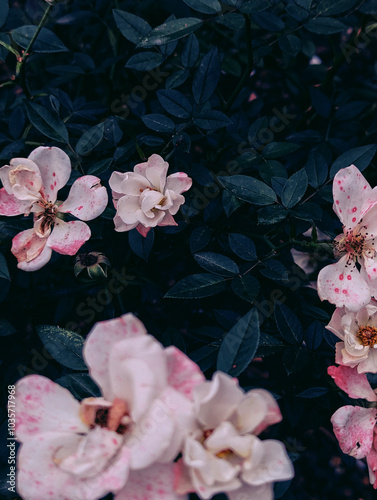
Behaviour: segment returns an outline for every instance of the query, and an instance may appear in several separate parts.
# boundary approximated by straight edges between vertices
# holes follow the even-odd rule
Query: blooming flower
[[[146,499],[177,500],[181,497],[173,492],[173,461],[181,448],[185,434],[194,428],[192,393],[195,386],[203,382],[204,377],[195,363],[174,347],[163,348],[153,337],[147,334],[141,322],[129,313],[120,318],[96,324],[86,340],[84,347],[84,355],[90,374],[100,387],[103,397],[84,399],[80,405],[67,390],[39,375],[29,375],[16,384],[16,436],[22,444],[18,456],[17,489],[24,500],[97,500],[110,492],[117,493],[116,499],[136,500],[141,497]]]
[[[377,284],[373,285],[373,281],[377,278],[377,254],[375,249],[377,234],[377,188],[372,189],[363,176],[355,166],[352,165],[339,171],[334,178],[333,189],[334,203],[333,208],[343,225],[343,234],[336,237],[334,255],[340,259],[337,263],[327,266],[321,270],[318,276],[318,292],[321,300],[325,299],[339,307],[345,306],[352,311],[356,311],[361,307],[369,303],[372,295],[377,292],[374,288]],[[356,268],[357,262],[361,267],[360,273]]]
[[[334,313],[329,324],[326,328],[342,340],[336,344],[336,363],[347,366],[356,367],[359,373],[371,372],[372,373],[377,373],[377,302],[373,301],[370,304],[360,309],[357,313],[349,311],[345,308],[337,308]]]
[[[208,499],[220,492],[226,492],[230,500],[238,500],[242,497],[249,500],[266,500],[272,498],[273,481],[286,480],[293,478],[293,468],[282,443],[274,440],[261,440],[256,436],[269,426],[281,420],[280,410],[275,400],[267,391],[256,389],[245,393],[238,385],[236,380],[221,372],[217,372],[211,381],[197,386],[194,390],[194,402],[198,427],[186,438],[181,457],[176,466],[176,488],[179,493],[195,492],[203,499]]]
[[[376,476],[377,466],[377,430],[376,426],[377,416],[377,410],[376,406],[377,398],[376,392],[372,389],[365,375],[357,372],[356,368],[344,366],[329,366],[328,371],[329,375],[333,378],[338,387],[345,391],[351,398],[358,399],[363,398],[375,405],[369,408],[349,405],[339,408],[334,414],[331,419],[335,435],[343,452],[358,459],[366,457],[369,471],[370,482],[377,490],[377,480]]]
[[[18,158],[12,159],[9,166],[5,166],[0,169],[0,179],[4,187],[0,190],[0,215],[12,216],[24,214],[34,213],[34,227],[21,232],[13,238],[12,247],[12,252],[18,260],[18,268],[27,271],[34,271],[44,266],[51,258],[52,250],[65,255],[74,255],[85,242],[90,238],[91,232],[89,226],[82,221],[92,220],[101,214],[106,207],[108,199],[106,188],[100,185],[100,179],[90,175],[80,177],[73,183],[67,200],[62,203],[57,200],[57,192],[68,182],[71,172],[71,165],[70,160],[66,153],[57,147],[38,147],[26,158]],[[64,222],[60,214],[69,213],[81,220],[77,221]]]
[[[158,154],[153,154],[146,162],[138,164],[134,167],[134,172],[119,173],[114,171],[109,181],[112,192],[114,204],[117,211],[114,221],[116,231],[128,231],[135,228],[145,237],[152,227],[177,225],[173,217],[185,200],[181,193],[189,190],[193,182],[185,173],[181,172],[166,176],[169,165]]]

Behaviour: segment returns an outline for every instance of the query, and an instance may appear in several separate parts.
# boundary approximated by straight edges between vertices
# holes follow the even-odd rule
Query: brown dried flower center
[[[364,346],[368,346],[372,347],[376,345],[377,343],[377,328],[370,326],[360,326],[357,335],[357,337]]]

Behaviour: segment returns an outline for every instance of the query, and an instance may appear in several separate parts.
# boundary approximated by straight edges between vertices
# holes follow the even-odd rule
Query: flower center
[[[343,238],[339,240],[334,242],[335,246],[335,255],[338,256],[345,252],[349,254],[354,258],[363,256],[365,244],[366,235],[359,232],[354,232],[348,231]]]
[[[373,347],[377,344],[377,328],[370,326],[360,326],[357,335],[357,337],[364,346],[368,346]]]
[[[226,459],[235,454],[234,453],[230,448],[219,451],[216,455],[217,457],[222,459]],[[210,429],[203,431],[203,444],[211,435],[214,431],[213,429]]]
[[[103,398],[86,398],[81,402],[80,411],[81,420],[92,429],[97,426],[108,429],[122,435],[127,431],[128,426],[132,421],[129,416],[126,402],[116,397],[112,403],[104,400]]]
[[[42,209],[42,211],[35,214],[35,222],[39,222],[39,232],[42,236],[49,232],[54,224],[57,214],[58,210],[58,206],[54,203],[43,200],[39,200],[37,203]]]

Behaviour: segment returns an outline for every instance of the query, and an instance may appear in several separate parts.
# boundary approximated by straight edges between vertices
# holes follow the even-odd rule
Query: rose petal
[[[335,435],[343,452],[358,459],[365,457],[370,452],[372,445],[377,416],[377,409],[349,406],[345,406],[338,409],[331,418]]]
[[[151,186],[150,182],[143,176],[139,174],[132,172],[128,172],[125,177],[121,185],[121,192],[128,195],[135,196],[139,196],[146,188],[150,188]]]
[[[118,200],[117,209],[117,215],[121,218],[123,222],[130,225],[138,222],[137,212],[140,211],[140,198],[135,196],[125,195]]]
[[[336,308],[331,318],[330,322],[325,328],[332,332],[335,335],[342,340],[344,340],[344,334],[341,322],[342,318],[346,312],[345,308],[341,308]]]
[[[109,181],[109,185],[112,191],[116,193],[117,197],[120,197],[122,193],[122,190],[121,185],[125,178],[126,179],[129,173],[128,172],[124,173],[119,173],[121,172],[114,171],[111,175]]]
[[[229,500],[274,500],[273,483],[269,483],[258,486],[245,486],[235,491],[227,492],[227,497],[228,495]]]
[[[21,200],[29,200],[31,203],[39,199],[41,196],[40,192],[42,188],[42,179],[38,167],[32,161],[28,165],[20,164],[15,167],[9,167],[9,171],[8,178],[12,193],[15,197]]]
[[[355,261],[349,262],[346,254],[337,263],[327,266],[321,270],[318,276],[318,293],[321,300],[327,300],[338,307],[346,306],[351,311],[356,311],[367,304],[370,300],[371,294],[369,287],[356,268]]]
[[[13,188],[16,179],[12,177],[11,173],[15,171],[19,166],[18,170],[23,170],[29,172],[29,174],[34,173],[34,179],[30,180],[36,180],[37,184],[35,185],[29,185],[30,190],[33,194],[32,198],[35,198],[36,193],[40,188],[42,184],[42,180],[38,166],[32,161],[28,159],[22,158],[15,158],[10,161],[10,165],[0,168],[0,179],[4,187],[8,194],[13,194]],[[38,190],[34,189],[38,186]]]
[[[30,375],[21,379],[16,385],[16,434],[18,440],[23,441],[38,434],[50,431],[60,432],[86,432],[88,429],[79,418],[79,403],[68,390],[62,387],[43,376],[35,375]]]
[[[130,476],[125,488],[116,494],[115,500],[188,500],[186,495],[182,496],[175,493],[173,485],[174,483],[174,464],[156,464],[140,472],[136,471],[131,472]]]
[[[42,252],[46,244],[47,240],[36,235],[34,229],[29,229],[19,233],[13,238],[11,250],[13,254],[17,259],[19,263],[22,262],[28,262],[32,261],[38,257]]]
[[[137,231],[144,237],[146,237],[149,232],[152,228],[150,227],[146,227],[139,223],[136,227]]]
[[[367,458],[367,462],[369,474],[370,482],[373,485],[374,489],[377,489],[377,480],[376,476],[377,464],[377,452],[374,446],[368,454],[366,458]]]
[[[204,382],[205,378],[197,364],[192,361],[184,353],[174,346],[171,346],[165,349],[165,355],[167,359],[168,377],[168,384],[175,389],[190,399],[193,399],[193,392],[194,388]]]
[[[147,215],[150,210],[155,207],[162,201],[163,201],[164,197],[160,192],[147,190],[149,191],[145,191],[141,197],[141,210]],[[143,196],[144,194],[145,192],[145,196]]]
[[[88,335],[85,341],[83,351],[83,355],[91,376],[94,380],[101,388],[103,396],[108,400],[112,400],[114,395],[112,391],[111,380],[109,365],[110,354],[116,343],[128,338],[136,338],[147,334],[142,322],[131,314],[127,314],[118,318],[106,321],[96,323]]]
[[[119,215],[116,215],[113,220],[114,222],[115,227],[115,231],[120,232],[129,231],[133,229],[138,225],[138,221],[132,224],[125,224]]]
[[[172,174],[167,177],[166,184],[166,189],[170,190],[176,193],[176,194],[180,194],[190,189],[192,185],[192,179],[186,175],[188,174],[181,172],[177,172],[179,173]]]
[[[278,405],[275,399],[268,391],[261,389],[253,389],[244,395],[243,399],[239,403],[237,407],[237,415],[236,428],[242,433],[252,433],[257,435],[264,431],[269,426],[279,422],[283,419]]]
[[[21,200],[17,199],[14,195],[11,195],[6,192],[5,188],[0,188],[0,215],[5,216],[15,216],[28,213],[30,209],[31,205],[30,200]]]
[[[374,348],[369,349],[369,350],[367,359],[360,361],[357,368],[359,374],[360,373],[377,373],[377,349],[375,348]]]
[[[36,271],[40,269],[50,261],[52,253],[52,249],[46,245],[43,249],[39,256],[29,262],[26,261],[20,262],[17,265],[18,268],[24,271],[31,272]]]
[[[94,219],[100,215],[106,208],[108,201],[108,195],[105,187],[100,184],[100,178],[93,176],[87,175],[77,179],[73,184],[67,199],[59,208],[59,212],[64,213],[69,213],[81,220],[86,221]]]
[[[89,226],[85,223],[80,221],[74,221],[66,222],[57,218],[51,234],[47,240],[47,246],[59,253],[65,255],[75,255],[84,243],[89,240],[91,233]]]
[[[221,372],[216,372],[213,377],[212,381],[207,381],[195,387],[193,392],[194,396],[194,401],[197,413],[198,420],[206,427],[212,429],[216,427],[223,421],[229,418],[235,410],[242,399],[244,394],[238,385],[238,381]]]
[[[135,165],[134,172],[139,174],[145,176],[154,188],[163,193],[165,189],[166,179],[166,175],[169,165],[162,157],[154,153],[148,160],[149,161],[139,164]]]
[[[161,226],[178,226],[178,225],[172,216],[169,212],[165,212],[165,214],[164,218],[156,225]]]
[[[71,172],[71,163],[69,157],[64,151],[57,147],[38,147],[30,154],[28,158],[37,164],[41,173],[44,188],[44,192],[46,199],[52,202],[55,202],[57,197],[57,192],[68,182]]]
[[[350,398],[357,399],[362,398],[372,402],[377,401],[377,397],[376,394],[371,387],[367,379],[366,375],[357,373],[357,369],[346,366],[330,366],[328,369],[328,373],[334,380],[337,386],[348,394]]]

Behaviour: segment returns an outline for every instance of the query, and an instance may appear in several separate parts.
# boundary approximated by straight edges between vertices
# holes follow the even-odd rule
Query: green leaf
[[[311,151],[309,154],[307,163],[305,165],[305,169],[308,177],[308,181],[311,186],[315,188],[318,188],[324,184],[327,178],[328,172],[328,165],[325,159],[321,153],[317,151]]]
[[[200,49],[199,44],[197,37],[192,33],[187,39],[184,44],[181,54],[181,61],[184,67],[189,68],[194,66],[198,58],[200,53]]]
[[[229,244],[232,251],[239,257],[244,260],[249,261],[253,261],[257,259],[257,256],[255,246],[252,240],[248,237],[242,234],[236,233],[230,233],[228,236],[229,240]]]
[[[194,10],[205,14],[215,14],[221,12],[221,5],[218,0],[183,0],[185,4],[186,4]]]
[[[195,101],[197,104],[207,102],[215,90],[219,81],[221,72],[221,65],[217,47],[215,47],[208,52],[202,59],[199,66],[196,71],[193,79],[192,90]]]
[[[11,43],[10,39],[8,35],[4,33],[0,33],[0,61],[5,61],[7,57],[9,52],[13,53],[16,57],[20,57],[20,54],[9,44]]]
[[[266,184],[254,178],[242,175],[235,175],[227,177],[218,177],[218,179],[223,186],[235,196],[240,199],[256,205],[267,205],[275,203],[277,200],[275,192]]]
[[[331,166],[330,171],[330,178],[333,178],[337,172],[341,169],[349,166],[353,164],[362,172],[371,162],[377,150],[377,144],[369,144],[371,145],[362,146],[351,149],[339,156]]]
[[[293,143],[279,142],[271,142],[265,146],[262,153],[264,158],[269,159],[276,159],[289,154],[295,151],[301,147]]]
[[[82,351],[84,342],[82,337],[76,333],[56,326],[44,325],[40,325],[36,327],[37,333],[45,347],[52,357],[62,365],[74,370],[87,370],[83,357]]]
[[[4,25],[7,19],[9,11],[9,0],[1,0],[0,5],[0,28]]]
[[[163,115],[159,114],[148,114],[150,115],[145,115],[141,117],[144,124],[149,128],[157,132],[170,133],[174,132],[175,128],[174,122],[169,118]]]
[[[312,387],[303,391],[296,396],[299,397],[308,399],[311,399],[323,396],[329,392],[329,389],[324,387]]]
[[[0,279],[4,279],[10,281],[10,276],[6,260],[3,254],[0,253]]]
[[[68,132],[64,123],[57,115],[50,112],[49,110],[42,106],[33,102],[27,102],[27,113],[30,121],[34,127],[47,137],[56,141],[69,144]]]
[[[259,357],[267,356],[275,353],[281,350],[284,345],[280,340],[272,336],[262,332],[260,334],[260,340],[256,356]]]
[[[190,71],[186,69],[182,70],[179,70],[173,73],[167,78],[165,86],[168,89],[172,89],[178,87],[184,83],[190,75]]]
[[[192,109],[191,105],[186,97],[178,91],[170,89],[162,89],[157,91],[157,96],[159,101],[161,105],[167,112],[176,117],[185,119],[191,117]]]
[[[98,176],[108,170],[108,169],[111,165],[113,163],[113,159],[111,158],[107,158],[94,163],[88,170],[88,175],[93,175]]]
[[[32,47],[32,52],[41,53],[69,52],[67,48],[59,38],[52,32],[43,27]],[[30,41],[34,35],[37,29],[37,26],[27,25],[15,29],[11,31],[11,35],[15,43],[25,49],[28,47]]]
[[[283,189],[282,193],[281,198],[283,205],[287,208],[292,208],[301,200],[305,193],[308,186],[308,178],[305,169],[301,169],[290,177],[286,182]]]
[[[286,209],[281,206],[277,205],[263,208],[258,212],[258,223],[268,225],[277,223],[283,221],[287,217],[288,213]]]
[[[165,298],[174,298],[189,299],[202,298],[214,295],[222,291],[225,287],[226,279],[220,276],[205,273],[203,274],[196,274],[184,278],[174,285],[165,296]]]
[[[231,285],[233,291],[241,298],[249,302],[253,303],[259,292],[260,287],[259,282],[255,277],[248,275],[244,276],[238,276],[233,279]]]
[[[11,335],[16,332],[17,332],[17,330],[9,321],[4,318],[1,318],[0,321],[0,337],[3,337]]]
[[[182,38],[197,30],[202,25],[203,21],[196,18],[180,18],[182,19],[177,19],[166,22],[155,28],[146,36],[142,39],[138,45],[138,47],[148,48],[165,44]]]
[[[231,277],[239,273],[238,265],[231,259],[223,255],[217,253],[209,252],[203,252],[201,253],[197,253],[193,255],[198,264],[203,268],[208,271],[212,273],[227,277]]]
[[[163,55],[156,52],[144,51],[144,52],[133,55],[126,63],[125,67],[139,71],[148,71],[153,69],[160,65],[164,62],[165,58]]]
[[[278,42],[280,47],[282,51],[288,53],[291,57],[296,57],[300,50],[301,50],[301,45],[302,47],[301,41],[297,36],[290,34],[289,35],[285,35],[280,37]]]
[[[84,156],[88,154],[103,140],[104,134],[104,123],[102,122],[87,130],[81,137],[77,143],[76,147],[76,151],[79,155]]]
[[[228,126],[232,123],[230,119],[223,113],[219,111],[213,110],[207,110],[203,111],[196,115],[193,121],[196,126],[205,130],[216,130],[220,128]]]
[[[359,3],[359,0],[336,0],[336,2],[333,0],[322,0],[317,7],[317,13],[320,15],[326,14],[324,15],[330,16],[342,13],[353,8],[357,4]]]
[[[346,30],[347,26],[343,23],[337,19],[329,17],[320,17],[311,20],[305,24],[305,28],[309,31],[313,33],[320,34],[333,34],[342,32]]]
[[[244,371],[250,363],[254,357],[258,347],[260,335],[258,314],[256,309],[252,308],[246,315],[241,318],[225,336],[221,343],[218,355],[217,364],[217,369],[236,377]]]
[[[69,390],[76,399],[81,400],[88,397],[101,397],[101,391],[92,379],[87,373],[74,373],[72,374],[65,375],[55,380],[56,383],[65,388]]]
[[[193,230],[190,237],[190,249],[192,253],[198,252],[204,248],[210,242],[212,235],[212,231],[207,225],[202,227],[198,227]]]
[[[129,232],[128,237],[129,235],[129,244],[131,249],[134,253],[145,261],[147,261],[153,246],[154,240],[154,232],[153,227],[148,233],[146,237],[143,236],[135,229]]]
[[[305,346],[298,347],[296,346],[290,346],[284,349],[282,360],[288,375],[295,373],[306,368],[311,358],[310,352],[308,350]]]
[[[253,12],[252,17],[253,21],[259,26],[268,31],[274,32],[278,32],[283,30],[285,26],[283,20],[279,17],[269,12],[263,11],[265,12]]]
[[[137,45],[152,29],[150,25],[143,19],[133,14],[116,9],[114,9],[113,13],[116,24],[122,35],[128,40]]]
[[[269,259],[264,262],[265,267],[259,270],[262,275],[272,280],[277,281],[286,281],[288,278],[288,272],[286,268],[280,261],[273,259]]]
[[[266,10],[270,7],[271,7],[271,4],[269,0],[247,0],[241,5],[240,10],[241,12],[251,14],[257,11],[261,11]]]
[[[289,343],[293,345],[301,345],[303,338],[303,331],[302,326],[300,322],[297,317],[289,307],[285,305],[280,303],[275,303],[274,313],[277,326],[282,337]]]
[[[321,344],[323,340],[324,336],[324,324],[317,320],[311,323],[305,333],[305,342],[308,348],[312,350],[317,350]]]

